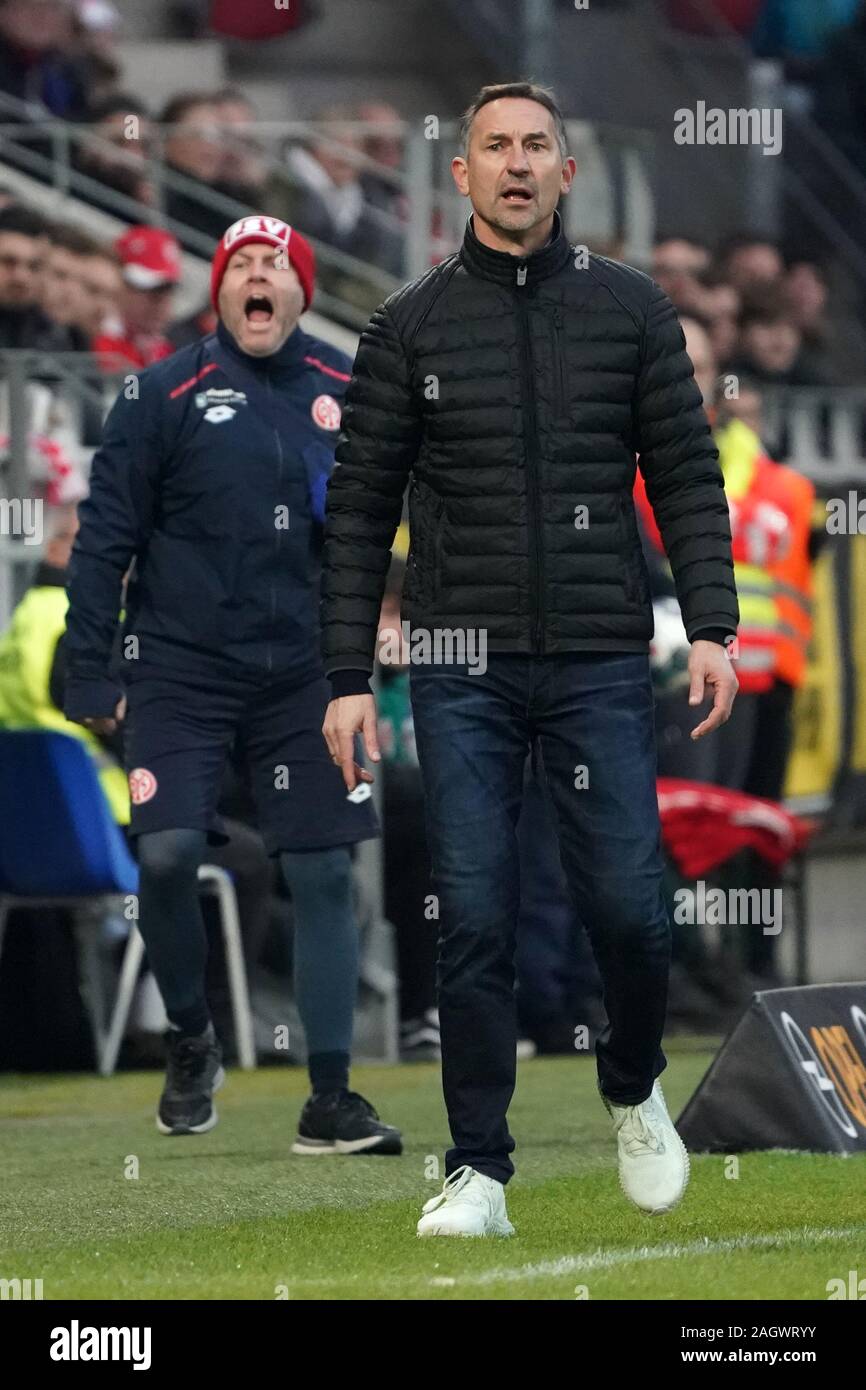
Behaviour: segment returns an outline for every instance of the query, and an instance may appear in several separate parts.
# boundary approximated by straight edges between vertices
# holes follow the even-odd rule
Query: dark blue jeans
[[[423,775],[434,891],[439,903],[438,981],[445,1099],[454,1146],[445,1157],[447,1174],[464,1164],[505,1183],[514,1171],[509,1156],[515,1146],[505,1120],[515,1084],[516,1023],[514,965],[519,898],[519,868],[516,827],[521,807],[526,754],[537,737],[558,821],[561,857],[576,911],[586,925],[602,979],[609,1025],[596,1045],[599,1085],[604,1095],[621,1105],[644,1101],[666,1063],[661,1049],[670,954],[670,928],[663,897],[652,690],[647,656],[635,654],[540,657],[492,653],[482,675],[463,665],[412,666],[411,693],[418,752]]]
[[[560,858],[557,817],[536,743],[535,756],[527,761],[517,839],[520,864],[520,909],[518,919],[516,957],[518,1024],[521,1035],[536,1039],[548,1036],[560,1046],[567,1045],[567,1030],[587,1021],[586,1007],[601,997],[601,984],[587,935],[575,912]]]

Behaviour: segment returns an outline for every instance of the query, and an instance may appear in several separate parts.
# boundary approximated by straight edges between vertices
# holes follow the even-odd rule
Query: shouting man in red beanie
[[[314,290],[314,253],[299,232],[277,219],[250,215],[227,229],[213,257],[212,299],[219,318],[217,332],[150,367],[121,393],[107,421],[70,566],[66,714],[98,732],[111,732],[122,719],[135,841],[140,868],[139,923],[170,1022],[168,1072],[156,1123],[163,1134],[201,1133],[217,1123],[212,1096],[223,1079],[220,1050],[205,998],[206,937],[198,900],[197,873],[209,843],[226,839],[215,811],[225,758],[233,745],[247,763],[266,847],[279,860],[294,901],[294,991],[305,1030],[312,1092],[301,1117],[294,1153],[400,1153],[401,1139],[347,1083],[358,969],[358,931],[352,908],[351,846],[379,832],[369,797],[370,774],[358,766],[359,790],[348,797],[340,770],[328,757],[319,732],[329,696],[318,647],[319,564],[325,493],[351,364],[346,356],[297,326]],[[122,633],[116,632],[123,577],[133,562]]]

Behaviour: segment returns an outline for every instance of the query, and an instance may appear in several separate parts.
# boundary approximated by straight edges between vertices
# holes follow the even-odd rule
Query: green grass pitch
[[[422,1202],[439,1190],[447,1134],[437,1068],[428,1065],[356,1069],[352,1081],[406,1137],[402,1158],[293,1157],[289,1152],[306,1086],[302,1070],[270,1068],[248,1074],[232,1071],[219,1098],[220,1124],[200,1137],[163,1138],[153,1124],[160,1077],[156,1072],[113,1077],[0,1077],[0,1277],[42,1279],[44,1299],[503,1299],[824,1300],[828,1280],[866,1269],[866,1158],[775,1152],[693,1158],[691,1185],[679,1209],[653,1218],[630,1206],[620,1193],[610,1123],[597,1095],[591,1058],[538,1059],[521,1064],[510,1121],[517,1143],[517,1176],[508,1189],[508,1208],[517,1236],[493,1240],[416,1239],[414,1228]],[[677,1114],[711,1061],[709,1045],[673,1041],[664,1083],[671,1114]]]

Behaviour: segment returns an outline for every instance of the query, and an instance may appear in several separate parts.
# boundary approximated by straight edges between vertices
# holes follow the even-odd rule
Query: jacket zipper
[[[555,415],[558,420],[567,416],[568,412],[567,404],[568,399],[562,316],[560,309],[556,308],[553,313],[552,320],[552,332],[554,361],[555,383],[557,394],[555,402]]]
[[[284,460],[282,444],[279,432],[275,427],[274,432],[277,445],[277,484],[276,493],[279,505]],[[273,583],[271,583],[270,588],[272,638],[274,634],[273,627],[275,623],[276,611],[276,595]],[[273,519],[275,538],[275,548],[278,556],[281,542],[280,529],[276,524],[277,515],[275,509]],[[271,641],[269,640],[267,647],[267,669],[270,674],[273,668],[273,658]],[[273,390],[271,381],[269,376],[267,382],[269,397],[273,396]],[[289,515],[289,525],[291,525],[291,519]]]
[[[410,485],[415,491],[416,500],[414,510],[417,519],[424,515],[425,526],[416,521],[415,531],[417,536],[423,536],[423,542],[416,543],[413,549],[412,562],[415,573],[417,601],[426,609],[430,608],[438,596],[441,549],[441,523],[444,512],[444,501],[437,495],[431,508],[429,501],[425,507],[420,489],[416,481]]]
[[[521,361],[522,393],[525,405],[526,434],[527,493],[531,523],[532,566],[534,579],[532,599],[532,639],[534,653],[543,654],[545,631],[540,497],[539,492],[539,450],[537,428],[535,390],[528,306],[525,295],[518,293],[516,298],[521,342]],[[518,267],[516,277],[518,291],[526,285],[527,271],[524,265]]]

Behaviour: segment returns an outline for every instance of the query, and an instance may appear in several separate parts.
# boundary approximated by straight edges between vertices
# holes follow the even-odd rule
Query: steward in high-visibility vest
[[[815,499],[815,488],[809,480],[791,468],[777,463],[766,476],[765,486],[776,504],[789,518],[788,545],[780,548],[768,566],[775,582],[775,593],[779,622],[777,645],[776,676],[797,689],[805,678],[808,648],[812,632],[812,573],[811,528]]]
[[[775,474],[779,467],[766,456],[757,434],[741,421],[734,419],[715,429],[714,440],[718,449],[730,514],[735,578],[740,607],[736,667],[741,693],[759,693],[770,688],[776,676],[780,627],[776,580],[772,570],[779,556],[788,552],[790,530],[787,510],[781,506]],[[663,554],[663,545],[639,471],[633,497],[649,541]]]
[[[790,546],[790,524],[788,514],[779,504],[774,475],[778,466],[766,456],[757,434],[739,419],[732,419],[714,432],[730,511],[736,584],[740,602],[740,620],[736,669],[742,693],[759,693],[770,688],[776,678],[780,624],[773,567]]]
[[[9,628],[0,639],[0,729],[47,729],[74,737],[86,746],[97,767],[100,782],[115,821],[122,826],[128,824],[130,817],[128,784],[124,770],[107,752],[94,734],[80,724],[69,721],[51,699],[50,684],[56,646],[65,629],[68,604],[63,571],[44,565],[37,571],[36,580],[15,609]]]

